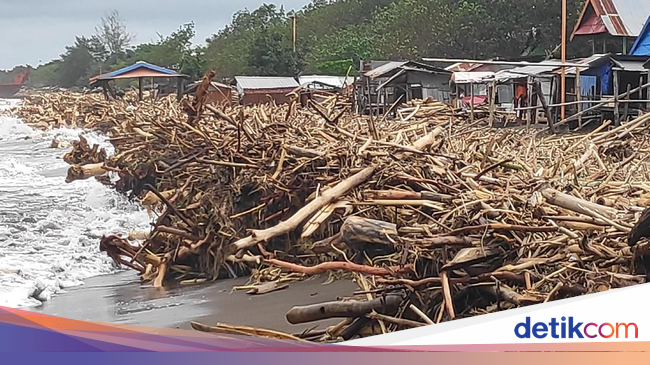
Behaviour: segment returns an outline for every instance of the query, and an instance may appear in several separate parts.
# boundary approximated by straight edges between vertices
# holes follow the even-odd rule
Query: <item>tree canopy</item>
[[[245,9],[234,14],[231,22],[208,39],[205,45],[196,46],[194,23],[183,24],[176,31],[153,42],[130,47],[133,38],[117,12],[112,12],[101,19],[94,35],[78,37],[59,59],[38,67],[32,74],[32,83],[37,85],[86,86],[89,77],[139,61],[145,61],[176,70],[198,79],[207,69],[215,70],[218,76],[255,75],[295,76],[304,73],[346,74],[350,68],[357,68],[360,60],[379,59],[401,60],[425,57],[490,58],[548,57],[557,53],[560,40],[560,3],[556,0],[315,0],[297,12],[286,12],[283,7],[265,4],[254,10]],[[569,25],[574,23],[585,0],[569,0]],[[579,41],[570,45],[570,55],[583,56],[591,50]],[[293,50],[292,16],[297,18],[297,50]]]

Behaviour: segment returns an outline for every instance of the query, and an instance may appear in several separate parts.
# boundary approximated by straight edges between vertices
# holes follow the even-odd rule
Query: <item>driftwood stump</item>
[[[347,218],[340,230],[341,240],[357,254],[354,257],[354,261],[359,264],[364,263],[365,256],[372,257],[379,255],[385,255],[394,252],[394,244],[398,238],[397,226],[394,224],[382,221],[352,216]]]

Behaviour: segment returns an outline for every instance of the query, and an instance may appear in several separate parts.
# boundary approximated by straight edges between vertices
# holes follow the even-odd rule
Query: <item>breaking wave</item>
[[[19,307],[37,306],[65,288],[82,284],[84,279],[94,276],[113,273],[116,269],[105,254],[100,254],[98,247],[99,239],[103,234],[122,233],[138,229],[148,230],[150,218],[139,206],[93,179],[65,183],[67,164],[60,158],[67,150],[50,148],[51,139],[70,141],[77,140],[80,130],[64,128],[46,132],[36,131],[15,118],[0,117],[0,306]],[[112,146],[101,136],[91,133],[83,133],[90,143],[98,143],[113,154]],[[0,100],[0,108],[13,107],[16,103]]]

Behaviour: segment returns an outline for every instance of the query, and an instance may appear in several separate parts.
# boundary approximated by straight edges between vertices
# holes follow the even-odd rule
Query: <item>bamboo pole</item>
[[[561,57],[561,61],[563,64],[566,63],[566,48],[567,38],[566,40],[567,32],[567,0],[562,0],[562,34]],[[561,74],[561,103],[566,103],[566,67],[562,65]],[[561,119],[565,119],[566,115],[566,106],[562,105],[561,108]]]
[[[490,127],[493,127],[495,115],[495,111],[496,105],[495,107],[496,98],[497,84],[495,78],[492,83],[492,87],[490,101],[490,112],[489,119]]]
[[[582,110],[582,105],[581,100],[582,102],[581,87],[581,72],[579,68],[576,68],[576,72],[575,87],[576,93],[577,109],[579,115],[578,118],[578,123],[580,128],[582,128],[582,115],[579,114]]]
[[[473,123],[475,119],[474,108],[474,82],[470,83],[471,93],[470,92],[471,101],[470,99],[471,115],[471,123]]]
[[[620,75],[618,71],[614,71],[614,76],[613,80],[614,86],[614,120],[615,126],[620,126],[620,121],[619,100],[620,96],[619,95],[620,86],[619,83],[619,79]]]

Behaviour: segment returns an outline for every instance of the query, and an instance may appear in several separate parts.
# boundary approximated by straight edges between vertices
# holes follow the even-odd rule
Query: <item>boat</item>
[[[0,83],[0,98],[12,98],[20,91],[22,87],[26,85],[29,75],[29,71],[27,71],[18,75],[17,75],[11,83]]]

